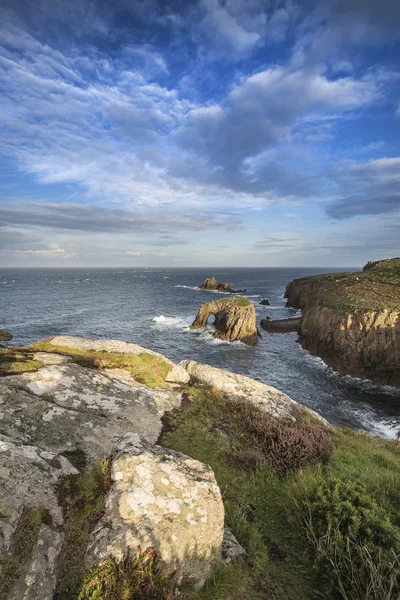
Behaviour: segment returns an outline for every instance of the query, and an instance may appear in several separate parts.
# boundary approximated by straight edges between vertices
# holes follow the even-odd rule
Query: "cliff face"
[[[234,297],[212,302],[204,303],[199,309],[191,328],[201,328],[206,326],[210,315],[215,315],[215,319],[214,324],[216,328],[215,337],[232,341],[241,341],[250,345],[255,345],[257,341],[256,313],[254,305],[244,297]]]
[[[331,274],[295,280],[288,285],[286,290],[287,306],[303,309],[303,317],[300,330],[300,340],[304,348],[324,359],[331,367],[342,373],[400,387],[400,270],[395,266],[388,271],[387,266],[388,261],[385,261],[385,270],[375,270],[369,268],[360,273]]]

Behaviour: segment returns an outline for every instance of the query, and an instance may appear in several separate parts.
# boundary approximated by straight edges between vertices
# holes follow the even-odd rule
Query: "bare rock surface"
[[[191,328],[201,328],[206,326],[210,315],[215,315],[215,320],[214,324],[216,329],[214,336],[223,339],[231,341],[241,341],[249,345],[256,345],[258,337],[258,332],[256,324],[256,312],[254,304],[245,298],[239,297],[235,297],[206,303],[200,306]]]
[[[219,556],[224,530],[224,510],[221,495],[212,470],[207,466],[180,453],[158,446],[151,446],[134,433],[124,435],[115,448],[119,451],[112,462],[111,471],[112,487],[106,499],[105,512],[92,534],[87,555],[88,565],[94,565],[107,558],[111,554],[121,558],[130,548],[134,553],[140,545],[142,551],[150,547],[156,548],[166,571],[174,575],[178,582],[188,580],[198,586],[202,585],[209,574],[214,562]]]
[[[298,403],[282,392],[275,388],[242,375],[237,374],[194,361],[190,360],[185,360],[178,363],[189,373],[191,380],[214,387],[233,399],[237,398],[254,404],[273,417],[280,419],[295,421],[307,413],[322,422],[327,423],[318,413],[309,409]]]
[[[225,527],[223,541],[221,549],[221,558],[224,564],[228,564],[237,558],[245,556],[246,552],[234,535],[229,529]]]
[[[292,318],[280,319],[275,320],[269,319],[265,319],[261,320],[260,324],[262,328],[266,331],[270,333],[280,333],[299,332],[301,327],[301,317],[296,317]]]

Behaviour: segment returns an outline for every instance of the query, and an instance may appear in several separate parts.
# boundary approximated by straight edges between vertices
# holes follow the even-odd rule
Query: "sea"
[[[215,276],[219,282],[228,282],[233,289],[247,289],[247,297],[255,304],[258,322],[265,317],[276,319],[297,316],[299,311],[285,307],[284,293],[286,284],[296,278],[321,273],[348,270],[339,268],[334,269],[320,268],[199,268],[144,269],[104,268],[0,269],[0,326],[14,334],[13,345],[25,345],[46,337],[60,335],[80,336],[95,339],[116,339],[136,343],[161,353],[176,362],[185,359],[191,359],[253,378],[282,390],[295,400],[317,411],[332,423],[391,438],[395,438],[400,430],[400,390],[336,373],[319,358],[311,355],[299,345],[296,333],[270,334],[263,332],[258,344],[252,348],[240,342],[226,342],[214,338],[212,322],[203,330],[193,330],[189,328],[200,305],[224,294],[198,289],[206,277]],[[269,298],[270,306],[259,305],[263,298]]]

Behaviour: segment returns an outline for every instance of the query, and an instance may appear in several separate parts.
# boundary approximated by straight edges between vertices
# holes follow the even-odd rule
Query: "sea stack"
[[[217,281],[215,277],[211,277],[205,279],[203,283],[201,284],[200,289],[205,290],[214,291],[218,291],[228,293],[246,293],[246,289],[237,290],[233,290],[230,285],[231,284],[225,283],[221,283]]]
[[[201,328],[206,326],[210,315],[214,315],[215,319],[214,324],[217,331],[214,334],[215,337],[231,341],[241,341],[249,345],[254,345],[257,343],[258,333],[256,322],[256,313],[254,304],[246,298],[241,296],[237,296],[203,304],[200,307],[191,328]]]

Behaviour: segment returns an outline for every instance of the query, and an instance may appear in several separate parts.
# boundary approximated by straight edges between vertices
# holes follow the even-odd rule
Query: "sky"
[[[53,0],[0,0],[0,265],[10,267],[215,266],[282,267],[297,266],[356,267],[373,260],[400,255],[400,1],[392,0]]]

